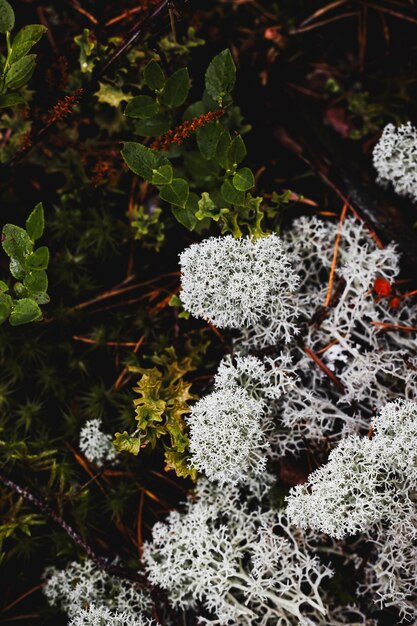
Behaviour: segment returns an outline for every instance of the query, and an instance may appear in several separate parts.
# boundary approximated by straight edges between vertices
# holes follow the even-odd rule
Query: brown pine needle
[[[337,21],[347,18],[352,17],[358,17],[358,12],[354,11],[348,11],[346,13],[332,17],[322,21],[311,24],[307,26],[295,29],[290,31],[290,35],[296,35],[316,29]]]
[[[207,322],[208,326],[213,333],[224,343],[224,339],[221,333],[214,325],[209,322]]]
[[[154,475],[173,486],[184,493],[188,493],[188,490],[186,489],[178,483],[166,476],[157,471],[153,470],[150,470],[150,473]]]
[[[379,238],[375,231],[370,227],[368,223],[366,223],[353,207],[353,206],[349,204],[348,206],[356,218],[363,223],[364,223],[368,230],[370,235],[374,240],[376,244],[380,249],[384,249],[385,246]]]
[[[345,388],[341,381],[337,377],[311,349],[304,345],[303,350],[318,366],[332,381],[339,390],[343,393],[345,392]]]
[[[40,614],[34,613],[30,614],[28,614],[20,615],[8,618],[6,618],[2,619],[2,623],[6,623],[15,622],[23,620],[34,619],[38,619],[41,617]]]
[[[374,4],[371,2],[364,2],[365,6],[373,8],[376,10],[404,20],[412,23],[417,24],[417,19],[407,15],[380,5]]]
[[[340,340],[336,339],[334,340],[319,350],[318,350],[316,354],[318,355],[323,353],[333,346],[339,343],[339,341]]]
[[[401,295],[400,297],[403,298],[409,297],[417,294],[417,290],[412,290],[414,291],[411,291]]]
[[[71,3],[74,9],[78,12],[86,17],[95,25],[97,25],[98,21],[94,16],[81,6],[79,1],[77,0],[71,0]]]
[[[372,325],[380,327],[381,329],[394,330],[401,330],[411,332],[417,332],[417,327],[403,326],[405,325],[398,325],[390,323],[380,322],[376,321],[372,321],[371,323]]]
[[[127,18],[136,13],[143,11],[144,7],[143,6],[139,6],[125,11],[121,14],[111,19],[105,23],[105,26],[110,26],[126,18]]]
[[[42,583],[37,585],[21,595],[10,603],[1,609],[2,614],[3,613],[9,610],[31,595],[37,591],[41,589],[47,584],[46,581]]]
[[[335,8],[344,4],[346,4],[347,0],[337,0],[319,9],[303,21],[299,26],[305,26],[319,17]]]
[[[337,232],[334,249],[332,262],[329,279],[328,288],[324,305],[326,308],[329,306],[332,294],[333,288],[334,278],[336,267],[339,246],[341,235],[341,230],[347,211],[348,205],[349,204],[345,203],[342,210],[339,222],[338,230]]]
[[[125,366],[113,386],[114,390],[119,390],[123,383],[127,372],[129,367]],[[141,336],[138,341],[135,345],[133,352],[136,354],[137,353],[145,338],[144,336]]]
[[[130,276],[119,285],[99,295],[94,298],[76,305],[70,310],[78,310],[105,299],[114,297],[128,292],[154,283],[162,279],[173,276],[180,276],[180,272],[176,271],[163,274],[149,280],[124,287],[127,283],[131,282],[134,277]]]
[[[118,342],[110,341],[109,342],[105,342],[101,345],[105,346],[116,347],[122,346],[125,347],[135,347],[136,343],[137,342]],[[78,341],[89,344],[96,345],[97,343],[94,339],[87,337],[80,336],[76,335],[73,335],[73,340]]]
[[[353,214],[361,223],[364,223],[368,230],[370,235],[374,240],[376,244],[379,248],[384,249],[384,245],[383,244],[376,233],[362,217],[358,213],[350,203],[343,193],[337,187],[328,177],[322,170],[319,174],[322,179],[339,197],[344,203],[346,203]]]
[[[144,489],[143,492],[151,499],[161,505],[164,509],[168,511],[171,508],[167,502],[160,498],[154,493],[148,489]]]

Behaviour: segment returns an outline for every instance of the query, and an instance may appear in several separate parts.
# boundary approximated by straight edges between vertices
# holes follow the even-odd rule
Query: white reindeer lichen
[[[220,488],[202,479],[197,485],[197,501],[187,500],[185,513],[171,512],[166,523],[155,524],[153,531],[153,541],[144,545],[144,561],[150,580],[167,590],[174,606],[197,608],[200,602],[214,617],[200,619],[200,623],[222,626],[237,624],[241,626],[295,626],[316,623],[327,613],[320,594],[320,584],[331,572],[307,551],[300,536],[292,533],[284,514],[265,509],[262,505],[258,484],[248,475],[245,496],[237,489],[229,485]],[[269,479],[266,475],[263,482],[268,486]]]
[[[274,234],[255,240],[248,238],[234,239],[231,235],[219,238],[211,237],[189,247],[180,256],[182,276],[181,280],[182,288],[180,296],[186,310],[196,317],[200,317],[209,321],[219,328],[244,328],[256,323],[268,315],[269,307],[278,306],[290,329],[298,313],[292,302],[292,296],[298,285],[298,278],[291,265],[279,238]]]
[[[392,123],[387,125],[373,151],[373,163],[378,173],[377,182],[385,186],[391,184],[396,193],[400,195],[409,197],[416,202],[417,198],[417,129],[409,122],[396,128]]]
[[[102,429],[102,423],[100,419],[92,419],[87,421],[80,431],[79,445],[81,450],[88,460],[101,467],[106,462],[115,460],[117,456],[117,451],[113,444],[113,437],[109,434],[104,433]]]

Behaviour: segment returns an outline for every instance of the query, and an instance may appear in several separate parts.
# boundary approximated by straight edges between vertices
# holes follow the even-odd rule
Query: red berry
[[[374,282],[374,289],[378,296],[384,297],[390,295],[391,291],[391,285],[387,279],[383,278],[377,278]]]
[[[400,306],[400,299],[399,297],[395,297],[391,299],[389,303],[389,307],[392,309],[398,309]]]

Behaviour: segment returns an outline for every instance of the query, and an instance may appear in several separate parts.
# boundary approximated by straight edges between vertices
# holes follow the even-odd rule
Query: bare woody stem
[[[16,483],[1,473],[0,474],[0,482],[6,487],[12,490],[26,500],[47,517],[53,520],[71,539],[95,564],[100,569],[119,578],[141,582],[141,577],[137,573],[122,566],[111,563],[110,560],[97,554],[89,544],[55,511],[45,502],[27,489]]]

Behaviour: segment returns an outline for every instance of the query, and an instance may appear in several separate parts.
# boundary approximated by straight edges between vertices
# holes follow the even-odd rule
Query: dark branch
[[[141,581],[141,577],[137,573],[118,565],[113,564],[108,559],[97,554],[75,530],[55,511],[50,506],[28,490],[13,481],[0,472],[0,481],[2,484],[21,496],[47,517],[51,519],[64,530],[64,531],[71,539],[95,564],[99,568],[119,578],[137,581]]]

